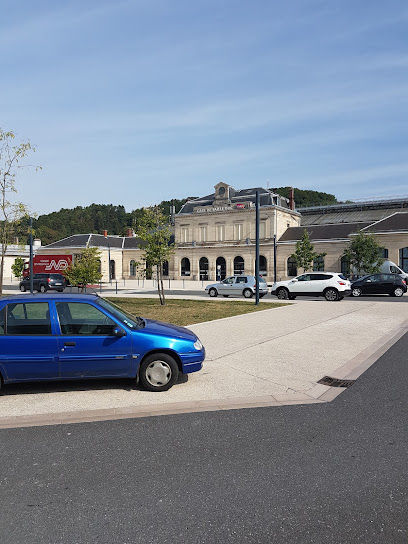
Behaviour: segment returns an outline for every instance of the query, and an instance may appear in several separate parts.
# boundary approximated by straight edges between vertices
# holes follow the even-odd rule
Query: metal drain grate
[[[357,380],[347,380],[329,377],[330,376],[325,376],[316,383],[320,384],[333,387],[343,387],[347,388],[352,386],[355,382]]]

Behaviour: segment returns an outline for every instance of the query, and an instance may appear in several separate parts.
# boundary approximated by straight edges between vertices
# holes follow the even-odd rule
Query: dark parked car
[[[405,293],[407,292],[407,286],[405,280],[401,278],[398,274],[382,274],[378,273],[365,276],[353,282],[351,286],[351,296],[357,297],[363,295],[387,294],[391,296],[401,297]]]
[[[186,328],[130,315],[114,305],[95,295],[62,294],[46,295],[33,294],[4,297],[0,299],[0,383],[96,378],[137,378],[145,388],[151,391],[166,391],[177,381],[178,375],[199,371],[205,358],[205,350],[197,336]]]
[[[49,290],[54,290],[62,292],[68,284],[68,282],[65,277],[61,274],[53,273],[50,274],[44,273],[33,274],[33,289],[39,292],[45,292]],[[24,292],[30,289],[30,278],[26,277],[19,283],[20,291]]]

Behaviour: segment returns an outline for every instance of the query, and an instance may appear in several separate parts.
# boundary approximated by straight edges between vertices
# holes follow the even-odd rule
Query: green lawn
[[[204,322],[237,315],[281,307],[286,304],[270,302],[272,303],[261,302],[257,307],[253,301],[218,301],[180,300],[176,299],[166,300],[166,306],[161,306],[158,299],[148,298],[108,298],[106,299],[134,315],[162,321],[184,326],[196,323]]]

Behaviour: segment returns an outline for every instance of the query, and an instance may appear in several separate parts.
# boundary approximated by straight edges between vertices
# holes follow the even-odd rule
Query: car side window
[[[307,275],[303,275],[297,278],[299,282],[300,281],[310,281],[310,274],[305,274]]]
[[[224,279],[222,283],[225,284],[231,284],[233,283],[235,278],[233,277],[228,277],[230,278],[226,278],[225,281]]]
[[[47,302],[31,302],[29,303],[20,303],[8,304],[6,308],[6,334],[11,335],[51,335],[51,323],[50,319],[49,306]]]
[[[0,309],[0,335],[4,335],[5,331],[5,310],[4,307],[1,311]]]
[[[105,336],[114,334],[114,329],[117,327],[116,323],[101,311],[90,304],[79,302],[57,302],[56,305],[62,335],[103,335]]]
[[[247,283],[247,278],[245,277],[237,277],[236,279],[236,283]]]

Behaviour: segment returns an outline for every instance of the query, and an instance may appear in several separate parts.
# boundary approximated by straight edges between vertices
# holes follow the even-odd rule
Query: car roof
[[[44,301],[42,302],[55,301],[83,301],[94,302],[100,298],[97,294],[79,293],[54,293],[50,294],[40,293],[35,293],[33,294],[9,295],[0,297],[0,304],[11,301],[13,302]]]

